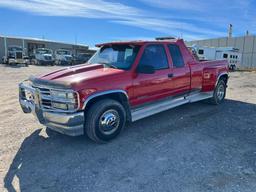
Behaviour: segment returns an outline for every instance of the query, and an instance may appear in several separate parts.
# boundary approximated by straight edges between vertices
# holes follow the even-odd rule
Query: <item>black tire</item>
[[[226,86],[227,88],[225,81],[222,79],[221,78],[218,82],[217,86],[215,88],[213,96],[210,100],[210,103],[215,105],[219,105],[220,104],[224,101],[226,94]]]
[[[88,137],[94,141],[100,143],[104,143],[109,141],[117,137],[121,132],[125,126],[126,120],[126,112],[123,106],[117,101],[110,99],[105,99],[97,102],[90,107],[90,109],[86,112],[85,127],[85,131]]]

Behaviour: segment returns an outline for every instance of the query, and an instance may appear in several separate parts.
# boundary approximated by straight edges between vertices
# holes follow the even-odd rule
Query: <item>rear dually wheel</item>
[[[215,88],[213,95],[213,96],[210,100],[211,103],[216,105],[220,104],[224,101],[226,94],[226,88],[227,86],[225,81],[223,80],[225,79],[220,79],[216,87]]]

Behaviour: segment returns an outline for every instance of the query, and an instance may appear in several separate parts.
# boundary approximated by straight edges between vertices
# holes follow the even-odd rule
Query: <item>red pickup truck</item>
[[[175,39],[169,40],[161,39],[163,40],[145,41],[113,42],[96,45],[100,48],[91,59],[85,64],[64,68],[48,74],[37,77],[33,76],[19,84],[19,99],[21,107],[25,113],[32,113],[36,116],[40,123],[51,129],[67,135],[75,136],[86,134],[93,140],[97,142],[106,142],[116,137],[122,130],[125,126],[125,122],[132,122],[149,116],[184,104],[207,99],[215,104],[219,104],[223,101],[225,97],[228,78],[228,65],[227,61],[198,61],[195,54],[187,47],[182,39]]]

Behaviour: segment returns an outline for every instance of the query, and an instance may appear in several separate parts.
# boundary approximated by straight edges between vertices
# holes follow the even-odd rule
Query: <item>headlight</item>
[[[55,90],[51,90],[51,96],[53,97],[67,99],[75,99],[77,96],[78,95],[74,92],[59,91]]]
[[[51,90],[52,103],[52,107],[57,109],[66,110],[72,111],[77,109],[79,105],[78,100],[78,96],[76,92],[69,91]]]
[[[51,91],[51,96],[53,97],[62,98],[66,98],[66,94],[68,93],[59,91],[51,90]]]

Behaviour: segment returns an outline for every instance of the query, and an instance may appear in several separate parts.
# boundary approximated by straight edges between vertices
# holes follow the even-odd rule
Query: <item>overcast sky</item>
[[[216,37],[222,37],[227,35],[227,27],[231,22],[234,27],[234,35],[239,36],[244,35],[247,29],[251,33],[256,33],[256,0],[216,0],[212,1],[200,0],[136,0],[126,1],[122,0],[118,1],[112,0],[110,1],[104,0],[9,0],[0,0],[0,20],[1,26],[0,35],[33,37],[74,43],[77,39],[77,42],[92,46],[96,43],[115,40],[144,39],[150,39],[159,36],[171,36],[182,37],[187,40],[192,40]]]

